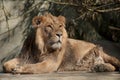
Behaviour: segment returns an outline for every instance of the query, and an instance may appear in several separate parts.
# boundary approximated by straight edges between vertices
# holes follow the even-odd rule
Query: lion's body
[[[19,56],[9,61],[4,63],[4,67],[6,71],[6,72],[21,73],[42,73],[58,71],[71,71],[76,70],[76,71],[80,70],[89,71],[113,71],[120,67],[120,61],[117,59],[106,54],[100,47],[88,42],[84,41],[67,38],[67,33],[64,27],[65,25],[65,21],[64,17],[61,16],[57,17],[50,15],[52,14],[48,14],[40,17],[35,17],[33,20],[33,26],[36,27],[37,27],[27,38],[24,43],[23,47]]]

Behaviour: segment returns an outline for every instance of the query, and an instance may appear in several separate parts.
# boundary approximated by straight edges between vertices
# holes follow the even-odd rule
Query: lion
[[[65,27],[66,20],[64,16],[53,16],[53,15],[49,13],[41,16],[37,16],[33,18],[32,23],[34,30],[28,36],[24,42],[21,52],[18,56],[13,59],[6,62],[3,65],[5,72],[21,74],[28,74],[47,73],[59,71],[83,71],[102,72],[109,72],[117,70],[120,68],[120,61],[116,58],[105,53],[101,47],[92,43],[80,40],[77,40],[68,38],[68,36]]]

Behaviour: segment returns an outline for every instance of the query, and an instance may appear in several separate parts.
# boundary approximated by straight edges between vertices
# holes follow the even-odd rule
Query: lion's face
[[[33,26],[38,28],[36,29],[40,31],[39,36],[41,36],[42,39],[43,37],[44,45],[48,46],[46,47],[54,50],[61,49],[63,45],[64,45],[66,41],[67,35],[65,28],[65,18],[63,16],[59,16],[57,17],[50,15],[52,14],[48,14],[46,15],[38,17],[35,17],[33,20]]]

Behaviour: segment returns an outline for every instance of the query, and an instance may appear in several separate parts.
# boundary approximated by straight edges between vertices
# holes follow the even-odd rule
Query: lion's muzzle
[[[58,35],[54,36],[56,37],[51,38],[51,41],[50,39],[48,43],[51,48],[55,50],[58,49],[60,49],[62,46],[62,36]]]

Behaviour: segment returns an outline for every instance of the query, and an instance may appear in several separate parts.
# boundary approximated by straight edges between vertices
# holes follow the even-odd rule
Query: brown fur
[[[46,15],[34,17],[32,21],[35,28],[35,29],[27,38],[24,43],[23,47],[19,56],[9,61],[4,63],[4,67],[6,72],[21,73],[45,73],[57,71],[72,71],[74,70],[79,71],[77,70],[92,71],[98,72],[105,71],[113,71],[119,68],[120,66],[120,61],[117,59],[106,54],[101,48],[102,47],[97,46],[92,43],[87,42],[79,40],[75,40],[73,39],[67,38],[67,34],[65,28],[65,19],[63,16],[59,16],[57,17],[50,14],[44,14]]]

